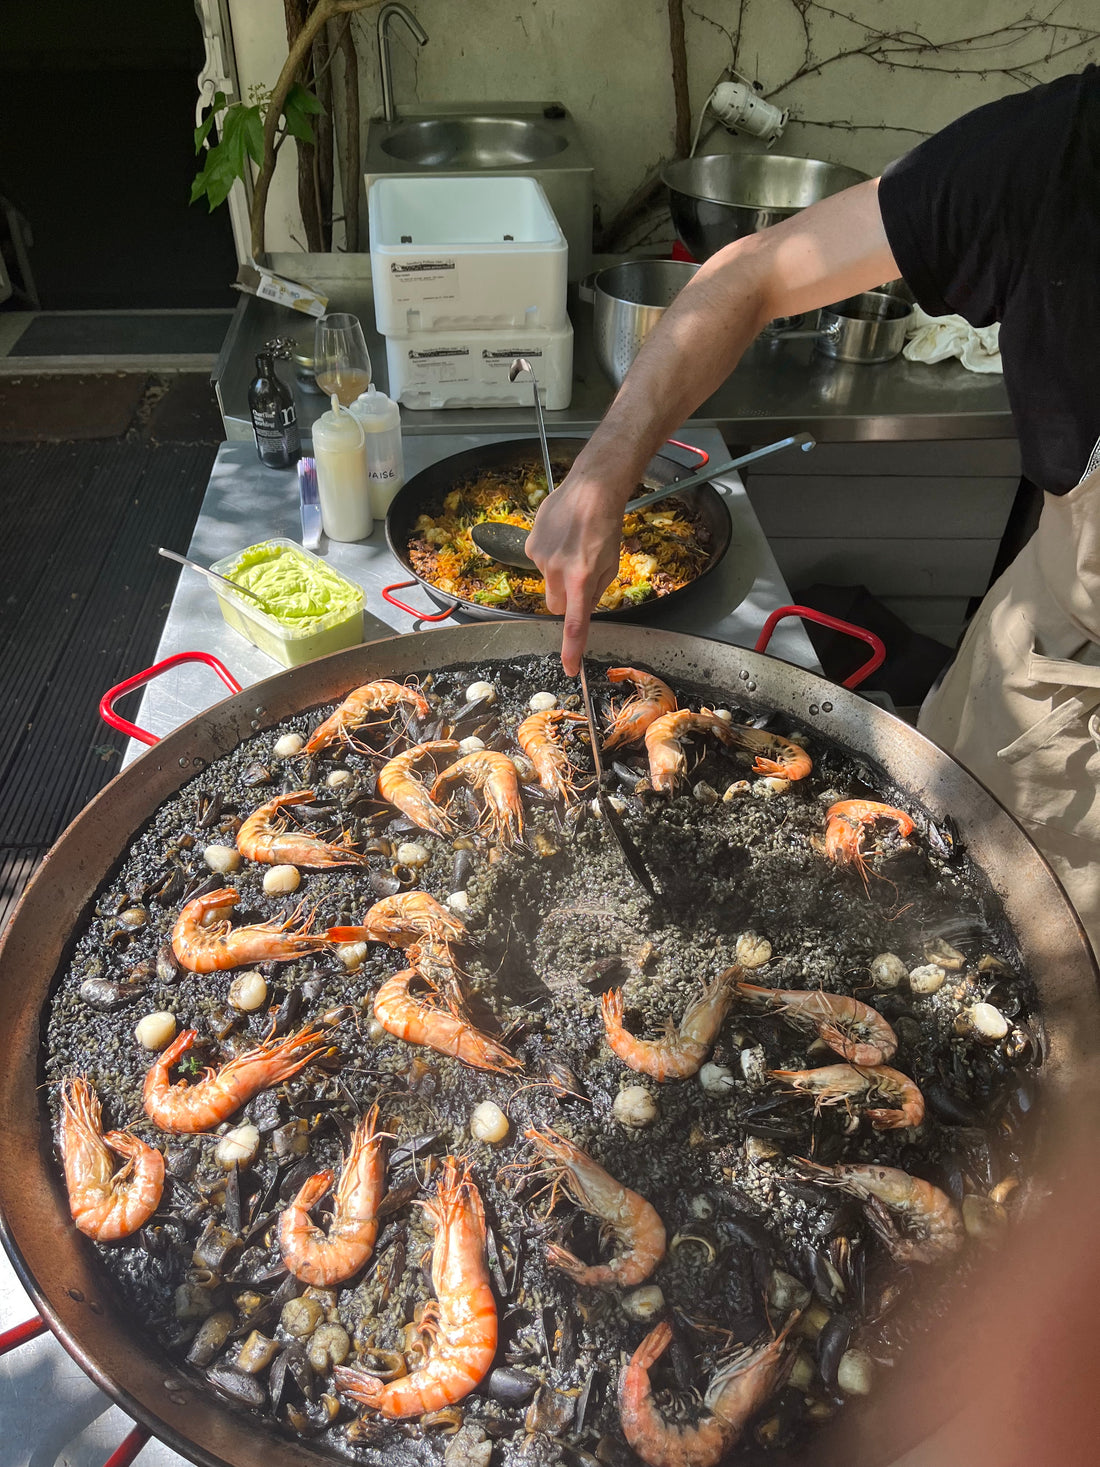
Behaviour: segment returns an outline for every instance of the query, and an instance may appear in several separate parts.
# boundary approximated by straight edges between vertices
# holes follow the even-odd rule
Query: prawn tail
[[[339,926],[328,928],[325,934],[326,941],[336,943],[347,943],[372,940],[370,929],[364,926]]]
[[[333,1373],[335,1386],[339,1394],[347,1398],[368,1406],[375,1405],[383,1395],[384,1383],[381,1379],[359,1368],[348,1366],[336,1366]]]
[[[662,1356],[672,1340],[672,1329],[668,1320],[662,1320],[640,1343],[631,1358],[630,1365],[640,1367],[648,1371]]]

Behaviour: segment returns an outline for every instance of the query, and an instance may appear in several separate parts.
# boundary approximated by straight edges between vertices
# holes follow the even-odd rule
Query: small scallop
[[[612,1107],[612,1115],[616,1121],[629,1127],[640,1129],[651,1125],[658,1117],[659,1109],[656,1099],[646,1087],[638,1085],[630,1085],[619,1091],[614,1100]]]
[[[467,702],[475,702],[482,700],[489,702],[496,702],[497,694],[494,684],[486,681],[476,681],[467,687],[465,695]]]
[[[426,846],[418,842],[407,841],[398,845],[395,857],[397,863],[414,869],[418,869],[428,864],[431,854]]]
[[[725,1065],[709,1062],[702,1066],[698,1073],[699,1084],[706,1094],[718,1097],[727,1095],[733,1091],[736,1085],[736,1081],[732,1071]]]
[[[481,751],[485,749],[486,745],[483,739],[475,735],[471,735],[459,741],[459,749],[462,754],[467,754]]]
[[[281,736],[274,745],[273,753],[279,758],[290,758],[300,753],[304,746],[305,740],[299,733],[291,732]]]
[[[930,963],[916,967],[909,972],[909,984],[912,992],[918,994],[931,994],[937,992],[942,986],[946,978],[946,971],[937,964]]]
[[[259,1129],[250,1123],[246,1123],[231,1130],[221,1137],[215,1149],[214,1156],[217,1164],[228,1170],[235,1164],[241,1167],[247,1167],[254,1161],[258,1153],[261,1139]]]
[[[367,952],[367,944],[364,940],[340,944],[335,948],[336,956],[347,971],[352,972],[361,967],[366,958]]]
[[[982,1041],[994,1043],[1004,1038],[1008,1032],[1010,1026],[1004,1014],[992,1004],[985,1002],[980,1002],[972,1005],[961,1014],[956,1021],[956,1028],[963,1032],[971,1033]]]
[[[528,701],[528,707],[533,712],[541,712],[548,711],[556,707],[558,703],[557,695],[545,690],[540,690],[533,694]]]
[[[493,1144],[497,1144],[505,1140],[509,1132],[509,1121],[501,1108],[491,1101],[487,1100],[477,1105],[471,1114],[469,1124],[470,1132],[474,1139]]]
[[[463,913],[469,910],[469,897],[467,891],[455,891],[446,898],[446,905],[454,911]]]
[[[871,1357],[864,1351],[853,1349],[845,1352],[840,1359],[837,1370],[837,1384],[841,1391],[849,1395],[869,1395],[873,1387],[874,1363]]]
[[[733,722],[733,716],[730,710],[723,708],[718,708],[713,710],[716,717],[727,723]]]
[[[902,959],[894,953],[884,952],[875,956],[869,965],[870,976],[873,984],[877,989],[886,990],[896,989],[902,981],[908,977],[908,971]]]
[[[751,969],[763,966],[771,959],[773,950],[770,940],[755,933],[745,932],[738,937],[735,948],[735,960],[742,968]]]
[[[759,798],[769,799],[784,793],[789,790],[791,781],[777,776],[765,776],[755,781],[752,787],[752,793]]]
[[[175,1037],[177,1030],[177,1020],[171,1012],[158,1011],[145,1015],[137,1024],[134,1031],[136,1040],[144,1049],[154,1052],[164,1049]]]
[[[636,1288],[622,1298],[621,1304],[624,1312],[632,1318],[642,1321],[651,1320],[663,1310],[665,1303],[665,1297],[661,1288],[654,1284]]]
[[[265,872],[262,883],[265,893],[269,895],[285,895],[297,890],[301,882],[301,876],[297,867],[290,864],[273,865]]]
[[[262,974],[256,971],[249,971],[238,974],[233,980],[228,991],[228,1000],[231,1006],[243,1012],[253,1012],[261,1008],[267,1000],[268,986]]]
[[[325,782],[326,786],[333,789],[338,789],[351,783],[355,777],[349,769],[338,768],[331,771],[326,775]]]
[[[313,1298],[301,1297],[287,1301],[282,1310],[280,1320],[283,1329],[296,1338],[304,1338],[312,1335],[323,1320],[324,1312],[319,1302]]]
[[[312,1336],[308,1351],[308,1358],[313,1369],[320,1374],[325,1374],[335,1365],[343,1364],[351,1352],[352,1342],[346,1330],[339,1323],[327,1322],[320,1325]]]
[[[220,874],[227,874],[238,870],[241,863],[241,856],[235,847],[213,844],[206,847],[203,852],[203,860],[207,867],[213,872]]]

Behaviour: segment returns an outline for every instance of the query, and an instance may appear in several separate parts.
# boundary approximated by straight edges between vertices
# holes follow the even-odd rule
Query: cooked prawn
[[[343,834],[338,842],[328,843],[319,836],[298,827],[289,828],[282,810],[316,800],[316,793],[310,789],[277,795],[259,807],[243,822],[236,836],[237,849],[246,859],[265,864],[292,864],[310,869],[325,869],[339,866],[367,864],[367,857],[355,851],[349,833]]]
[[[752,727],[733,724],[731,728],[734,742],[739,746],[748,749],[756,754],[753,769],[755,773],[797,781],[807,776],[812,770],[812,761],[806,750],[796,743],[777,734]]]
[[[807,1070],[768,1070],[768,1076],[795,1090],[815,1096],[815,1109],[838,1104],[850,1108],[858,1099],[869,1122],[877,1131],[919,1126],[924,1117],[924,1099],[919,1087],[906,1075],[885,1065],[866,1066],[835,1064]]]
[[[442,836],[451,836],[454,832],[454,824],[448,814],[432,801],[427,788],[414,771],[421,762],[459,753],[459,743],[453,740],[436,740],[414,746],[387,762],[378,773],[377,788],[381,795],[421,828]]]
[[[236,889],[225,887],[195,898],[181,909],[173,927],[171,937],[172,950],[182,967],[191,972],[206,973],[223,970],[249,963],[269,961],[288,961],[324,949],[327,940],[320,934],[312,932],[308,920],[298,927],[293,926],[297,912],[285,919],[232,927],[227,915],[240,899]]]
[[[636,685],[636,691],[617,709],[612,705],[612,719],[602,747],[608,750],[627,744],[640,742],[651,724],[662,715],[677,710],[677,699],[671,688],[656,676],[634,668],[619,667],[607,669],[608,681],[615,683],[630,681]]]
[[[311,754],[338,740],[351,742],[350,731],[367,723],[372,712],[389,712],[401,705],[411,706],[418,717],[427,718],[431,706],[416,688],[387,679],[380,679],[354,689],[324,722],[314,729],[304,747],[304,752]]]
[[[374,1105],[355,1127],[333,1196],[332,1220],[327,1234],[310,1219],[310,1211],[332,1186],[334,1173],[326,1169],[309,1177],[280,1217],[278,1237],[281,1255],[290,1273],[307,1284],[326,1289],[355,1275],[370,1259],[378,1231],[377,1211],[385,1193],[384,1135],[377,1133],[378,1105]]]
[[[399,893],[377,900],[367,912],[361,925],[329,928],[327,934],[329,940],[337,942],[374,941],[406,949],[421,943],[426,939],[441,946],[460,941],[466,937],[466,928],[460,919],[450,912],[428,893],[420,890]]]
[[[488,830],[501,845],[512,846],[523,836],[523,809],[515,764],[506,754],[484,749],[463,756],[438,776],[431,790],[431,800],[449,799],[454,786],[461,783],[483,792],[486,809],[479,830]]]
[[[630,1067],[659,1081],[687,1078],[697,1073],[720,1029],[733,997],[733,983],[742,975],[742,968],[733,966],[703,987],[703,992],[686,1009],[678,1027],[667,1021],[665,1033],[656,1040],[637,1039],[623,1028],[623,997],[621,989],[611,989],[603,995],[602,1012],[607,1041],[614,1053]]]
[[[497,1346],[497,1312],[488,1274],[484,1209],[478,1189],[464,1167],[452,1156],[446,1157],[436,1197],[422,1204],[433,1225],[432,1286],[437,1300],[434,1308],[426,1312],[421,1324],[428,1346],[425,1364],[408,1375],[385,1382],[358,1367],[338,1366],[333,1374],[338,1392],[394,1420],[424,1414],[455,1404],[477,1387],[489,1371]]]
[[[533,764],[541,787],[551,796],[567,801],[576,797],[576,789],[572,779],[573,764],[560,741],[562,723],[586,722],[583,714],[555,708],[532,714],[521,722],[517,730],[516,737],[521,750]]]
[[[430,1048],[439,1053],[453,1057],[474,1068],[500,1072],[522,1068],[522,1063],[493,1038],[476,1028],[461,1012],[456,1004],[445,1006],[411,995],[408,988],[414,979],[423,977],[415,967],[399,972],[383,983],[374,996],[373,1015],[386,1031],[409,1043]]]
[[[529,1128],[524,1133],[549,1164],[556,1181],[581,1209],[600,1220],[624,1245],[624,1251],[607,1264],[587,1265],[559,1245],[549,1244],[546,1254],[551,1265],[563,1271],[579,1285],[633,1287],[648,1278],[666,1254],[666,1229],[659,1215],[645,1198],[621,1184],[587,1154],[554,1130]]]
[[[809,1179],[836,1186],[863,1202],[868,1221],[898,1263],[934,1263],[957,1252],[965,1240],[965,1228],[960,1214],[949,1196],[933,1184],[895,1168],[869,1164],[821,1165],[799,1158],[799,1174]],[[904,1232],[897,1226],[900,1221],[908,1231]]]
[[[904,811],[878,802],[866,800],[846,800],[832,804],[826,813],[825,850],[827,856],[839,865],[854,864],[866,887],[868,870],[863,850],[868,827],[881,820],[895,821],[900,837],[907,838],[915,829],[914,821]]]
[[[324,1045],[315,1042],[325,1039],[321,1032],[306,1029],[284,1039],[267,1041],[239,1055],[216,1070],[208,1067],[198,1083],[170,1082],[170,1070],[194,1044],[198,1036],[195,1030],[183,1030],[165,1050],[158,1054],[144,1081],[144,1111],[161,1130],[179,1134],[213,1130],[255,1095],[291,1077],[322,1052]]]
[[[709,1413],[693,1426],[667,1422],[656,1407],[648,1372],[672,1342],[672,1330],[668,1321],[662,1321],[646,1336],[621,1374],[619,1385],[620,1420],[627,1442],[649,1467],[712,1467],[738,1440],[747,1422],[783,1383],[794,1358],[787,1341],[790,1332],[801,1313],[792,1314],[775,1339],[755,1348],[744,1348],[718,1368],[706,1391],[703,1402]]]
[[[698,712],[679,710],[663,714],[648,725],[644,735],[649,763],[650,783],[653,790],[664,793],[674,793],[676,785],[686,769],[686,757],[681,743],[693,733],[711,732],[727,746],[734,742],[730,726],[709,708]]]
[[[853,1065],[872,1066],[885,1064],[897,1050],[897,1037],[889,1023],[877,1010],[854,998],[821,990],[795,991],[773,989],[740,981],[736,986],[737,993],[755,1007],[778,1011],[790,1022],[801,1027],[812,1027],[830,1047]]]
[[[101,1103],[91,1086],[80,1076],[66,1081],[62,1090],[62,1113],[59,1138],[71,1215],[79,1230],[101,1244],[128,1237],[146,1224],[161,1202],[165,1171],[162,1153],[128,1131],[102,1132]],[[117,1169],[111,1151],[125,1158],[124,1166]]]

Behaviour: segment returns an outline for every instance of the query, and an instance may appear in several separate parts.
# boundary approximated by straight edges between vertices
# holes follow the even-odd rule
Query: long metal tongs
[[[599,736],[582,656],[579,675],[581,693],[588,730],[596,777],[596,798],[603,818],[619,847],[628,868],[639,883],[653,899],[658,897],[656,886],[637,847],[604,789],[602,761],[599,746]],[[524,370],[530,375],[533,386],[537,426],[542,452],[548,492],[553,492],[555,487],[537,380],[527,359],[517,358],[512,362],[509,375],[512,381]]]

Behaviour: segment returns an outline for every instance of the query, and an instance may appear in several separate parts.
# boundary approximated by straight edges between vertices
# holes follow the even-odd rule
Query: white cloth
[[[908,340],[903,353],[908,360],[934,363],[956,356],[968,370],[983,373],[1002,373],[1002,366],[999,348],[999,323],[983,328],[974,328],[959,315],[932,317],[915,305],[907,327]]]

